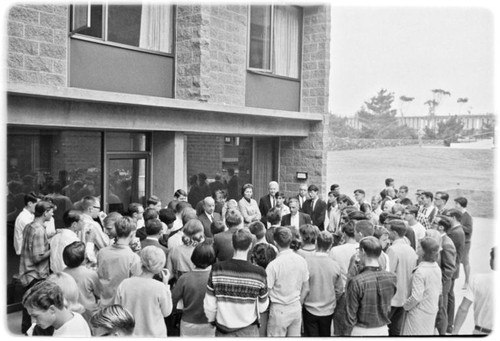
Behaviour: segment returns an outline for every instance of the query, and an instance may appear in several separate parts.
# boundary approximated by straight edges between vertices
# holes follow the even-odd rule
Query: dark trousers
[[[337,298],[336,305],[333,318],[334,322],[334,335],[337,336],[346,336],[346,337],[351,335],[352,327],[348,326],[346,322],[347,322],[346,314],[346,293],[344,292]]]
[[[447,307],[448,321],[447,332],[450,333],[452,332],[454,322],[455,306],[455,300],[454,289],[455,279],[452,279],[450,289],[448,293],[448,303]]]
[[[401,331],[405,317],[405,311],[403,307],[391,307],[391,310],[389,315],[390,323],[388,326],[389,330],[389,336],[399,336],[401,335]]]
[[[302,310],[303,318],[304,337],[331,337],[331,326],[333,315],[321,316],[314,315],[309,312],[305,307]]]
[[[32,323],[31,321],[31,317],[28,312],[26,308],[23,305],[22,314],[22,321],[21,330],[23,334],[26,334]],[[27,286],[23,288],[24,290],[23,295],[32,287],[37,283],[43,280],[41,279],[33,279]]]
[[[439,298],[439,308],[438,313],[436,317],[436,327],[440,335],[445,335],[448,325],[448,311],[447,313],[448,305],[448,295],[450,288],[451,284],[451,280],[447,280],[443,282],[443,289],[442,294]]]

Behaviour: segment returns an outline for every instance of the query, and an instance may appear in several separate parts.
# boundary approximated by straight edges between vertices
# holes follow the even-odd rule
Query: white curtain
[[[301,15],[300,8],[289,6],[275,6],[274,25],[274,58],[273,62],[276,70],[276,74],[295,78],[299,78],[300,24]]]
[[[170,53],[172,50],[173,30],[172,26],[172,13],[173,9],[172,6],[163,4],[143,4],[142,6],[140,38],[139,47],[152,50]]]

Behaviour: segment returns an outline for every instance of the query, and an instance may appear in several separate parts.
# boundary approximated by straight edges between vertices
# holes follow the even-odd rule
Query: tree
[[[451,93],[442,89],[432,89],[431,91],[433,94],[433,99],[425,102],[423,103],[429,106],[429,116],[432,116],[431,117],[435,116],[435,111],[436,109],[440,104],[442,100],[443,96],[449,96],[452,94]]]
[[[403,117],[404,116],[403,107],[414,100],[414,97],[409,97],[402,95],[404,96],[400,96],[399,98],[401,102],[400,113],[401,111],[401,117]]]
[[[392,105],[394,101],[394,93],[389,92],[385,89],[381,89],[377,94],[368,101],[365,101],[364,104],[356,114],[362,125],[361,138],[413,138],[416,136],[413,130],[405,126],[399,126],[397,117],[396,119],[397,110],[392,108]]]
[[[446,142],[456,142],[459,136],[463,131],[464,126],[464,122],[455,115],[448,118],[448,119],[438,122],[437,127],[437,132],[433,131],[433,130],[426,127],[425,131],[428,138],[435,139],[442,139]]]
[[[460,110],[459,108],[459,113],[462,114],[463,106],[468,102],[468,98],[458,98],[457,101],[458,104],[459,102]]]

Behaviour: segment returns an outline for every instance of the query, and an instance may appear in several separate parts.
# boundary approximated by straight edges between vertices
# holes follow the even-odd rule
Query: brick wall
[[[327,190],[326,183],[327,148],[329,139],[328,129],[329,125],[328,104],[329,94],[328,90],[330,66],[330,30],[331,22],[329,5],[303,7],[303,41],[301,111],[305,112],[325,114],[323,122],[312,123],[309,135],[305,138],[280,138],[280,188],[284,191],[286,196],[297,195],[300,184],[304,181],[299,181],[295,177],[297,171],[308,172],[307,185],[314,184],[320,188],[320,197],[326,199]]]
[[[206,174],[208,178],[214,178],[215,173],[221,173],[222,169],[223,145],[223,137],[219,136],[205,135],[187,135],[187,174],[188,178],[193,175],[202,172]]]
[[[29,83],[53,86],[67,86],[67,55],[68,5],[48,5],[15,5],[10,8],[8,14],[8,81],[18,83]]]

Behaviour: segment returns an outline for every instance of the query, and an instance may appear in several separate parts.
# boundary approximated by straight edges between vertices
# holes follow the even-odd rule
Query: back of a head
[[[34,214],[35,217],[40,217],[47,211],[54,208],[55,207],[54,204],[51,203],[47,201],[41,200],[43,201],[40,201],[36,204]]]
[[[404,221],[399,219],[394,219],[389,221],[389,226],[390,230],[394,231],[399,237],[404,237],[407,231],[407,227]]]
[[[265,269],[270,262],[276,258],[277,254],[274,248],[269,244],[265,243],[261,243],[255,245],[252,250],[251,257],[252,262]]]
[[[425,232],[425,236],[431,238],[433,238],[440,246],[441,244],[441,239],[442,241],[441,233],[438,231],[434,229],[427,229]]]
[[[359,210],[356,209],[352,211],[348,214],[349,221],[350,220],[358,221],[363,220],[368,220],[368,219],[365,213]]]
[[[384,235],[389,235],[389,233],[387,229],[383,226],[380,226],[378,225],[374,227],[374,231],[373,236],[378,239],[379,239]]]
[[[148,198],[147,203],[146,201],[147,206],[152,205],[156,205],[160,202],[162,201],[157,197],[158,196],[153,195],[152,196]]]
[[[24,205],[27,206],[29,202],[33,203],[37,203],[39,199],[39,197],[36,193],[32,192],[25,194],[24,199]]]
[[[445,211],[444,214],[446,216],[454,217],[456,220],[460,222],[462,218],[462,212],[457,209],[453,208]]]
[[[397,203],[393,205],[391,209],[391,213],[394,214],[401,216],[403,214],[404,210],[404,208],[402,204]]]
[[[251,245],[253,240],[252,235],[247,229],[239,229],[233,234],[232,239],[232,244],[235,251],[244,251],[248,250]]]
[[[373,236],[374,231],[374,227],[372,222],[368,220],[360,220],[356,222],[355,228],[356,232],[360,233],[363,237],[372,236]]]
[[[186,207],[182,210],[181,214],[181,218],[183,225],[186,225],[190,220],[197,219],[197,214],[195,209],[191,207]]]
[[[64,272],[60,272],[56,273],[53,273],[48,276],[46,280],[56,284],[60,287],[63,293],[64,300],[64,304],[67,308],[73,312],[82,313],[86,310],[84,307],[79,301],[80,291],[78,286],[74,278],[70,275]]]
[[[215,251],[214,251],[212,243],[208,241],[204,241],[195,247],[191,256],[191,260],[196,267],[201,269],[205,269],[210,266],[214,264],[216,260]]]
[[[367,257],[372,258],[378,258],[381,254],[382,250],[382,246],[380,241],[376,238],[372,236],[368,236],[361,239],[359,245],[360,249],[363,249]]]
[[[64,247],[63,254],[63,261],[65,265],[69,268],[75,268],[79,266],[84,263],[85,257],[85,243],[80,241],[76,241]]]
[[[93,196],[86,196],[81,199],[80,203],[82,211],[86,211],[91,207],[95,205],[97,201],[97,198]]]
[[[350,238],[354,238],[355,236],[355,230],[356,222],[352,221],[350,221],[342,225],[342,232],[346,234],[346,236]]]
[[[292,240],[292,233],[290,229],[286,227],[282,227],[280,226],[275,229],[273,234],[274,240],[277,245],[282,248],[286,248],[289,247]]]
[[[299,227],[299,232],[303,243],[308,244],[315,244],[316,242],[317,237],[319,233],[320,232],[318,227],[314,225],[310,224],[304,224]]]
[[[146,221],[152,219],[158,218],[158,212],[156,209],[148,207],[148,208],[145,209],[143,215],[144,221]]]
[[[255,221],[251,223],[250,223],[248,227],[249,231],[254,235],[256,236],[257,240],[258,240],[262,239],[265,235],[266,231],[264,224],[260,221]]]
[[[81,216],[79,212],[75,210],[69,210],[65,212],[64,211],[63,218],[64,226],[67,228],[71,227],[72,224],[81,220]]]
[[[131,313],[125,308],[120,305],[110,305],[99,310],[92,316],[89,322],[93,329],[100,328],[104,330],[106,335],[118,336],[122,335],[127,337],[133,333],[135,326],[135,320]]]
[[[52,305],[59,309],[64,309],[64,296],[61,288],[56,284],[50,281],[45,280],[37,283],[32,287],[27,290],[23,296],[22,305],[26,308],[31,308],[41,310],[48,310]]]
[[[162,231],[163,227],[163,226],[160,220],[156,218],[154,218],[146,221],[145,226],[145,230],[147,235],[150,236],[156,235],[160,233]]]
[[[128,206],[127,210],[127,214],[128,216],[132,216],[135,213],[139,213],[140,209],[141,206],[142,208],[142,204],[138,203],[130,203]]]
[[[142,265],[143,270],[147,271],[151,273],[156,274],[160,273],[165,266],[166,258],[165,252],[157,246],[150,245],[142,249],[139,253]]]
[[[462,208],[466,208],[468,203],[467,199],[464,197],[457,197],[459,198],[455,198],[454,201],[459,204]]]
[[[333,237],[331,233],[327,231],[322,231],[318,234],[317,239],[317,247],[318,251],[322,251],[324,252],[328,251],[331,247],[333,243]]]
[[[173,209],[169,208],[161,208],[159,212],[159,217],[160,221],[161,221],[167,225],[169,225],[173,223],[176,219],[175,211]]]
[[[182,214],[183,210],[189,207],[190,208],[192,208],[191,204],[189,202],[185,201],[178,201],[175,207],[175,212],[179,214]]]
[[[423,260],[429,262],[433,262],[437,260],[440,247],[439,243],[433,238],[431,237],[425,237],[420,241],[420,245],[422,249],[423,253]]]
[[[452,226],[452,224],[449,218],[443,215],[438,215],[437,218],[439,218],[438,223],[443,229],[446,233]]]
[[[412,203],[411,199],[407,198],[403,198],[400,202],[401,205],[405,206],[409,206],[413,205],[413,201]]]
[[[267,220],[271,225],[275,225],[279,224],[281,220],[281,216],[280,209],[275,207],[270,209],[266,216]]]
[[[226,213],[225,219],[227,227],[230,228],[241,225],[243,221],[241,213],[236,209],[229,209]]]
[[[210,230],[213,236],[214,236],[219,233],[224,232],[226,227],[224,222],[219,220],[215,220],[211,223],[210,228]]]
[[[118,238],[124,238],[128,237],[131,233],[137,229],[137,227],[136,223],[133,218],[129,217],[130,216],[125,216],[115,222],[115,226],[116,234]]]

